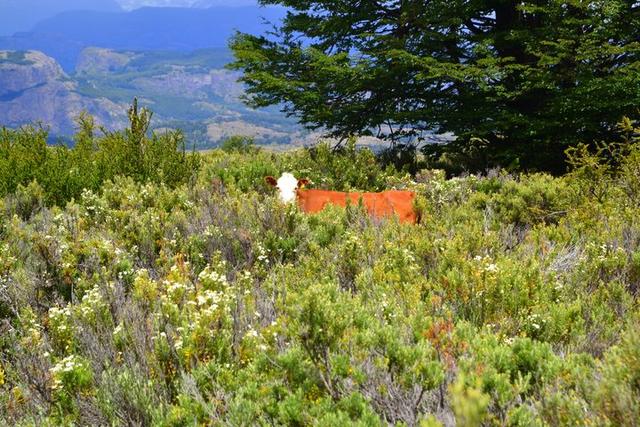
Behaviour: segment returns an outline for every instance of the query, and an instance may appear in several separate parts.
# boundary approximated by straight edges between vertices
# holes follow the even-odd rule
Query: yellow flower
[[[0,367],[0,386],[4,385],[5,381],[5,372],[1,364]]]

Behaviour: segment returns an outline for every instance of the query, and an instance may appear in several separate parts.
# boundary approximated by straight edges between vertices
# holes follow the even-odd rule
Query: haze
[[[107,12],[127,11],[142,7],[186,7],[203,8],[221,6],[232,6],[236,7],[256,5],[256,0],[0,0],[0,36],[12,35],[17,32],[23,32],[30,31],[34,25],[41,21],[66,11],[85,10]]]

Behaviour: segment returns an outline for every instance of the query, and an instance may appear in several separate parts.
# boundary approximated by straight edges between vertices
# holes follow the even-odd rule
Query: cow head
[[[309,183],[309,181],[305,179],[298,180],[293,174],[285,172],[281,177],[276,180],[273,176],[266,176],[265,181],[272,186],[278,189],[280,200],[285,203],[290,203],[295,201],[296,195],[296,191],[300,188]]]

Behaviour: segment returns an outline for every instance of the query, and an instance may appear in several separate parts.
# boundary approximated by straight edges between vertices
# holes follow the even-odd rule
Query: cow
[[[414,209],[415,193],[411,191],[389,190],[381,192],[343,192],[303,188],[310,183],[305,179],[298,179],[290,173],[284,173],[277,180],[270,175],[265,178],[266,182],[277,189],[280,200],[285,203],[297,202],[298,207],[305,213],[316,213],[322,210],[328,205],[333,205],[344,207],[348,204],[353,205],[362,204],[369,214],[375,218],[381,218],[397,216],[400,222],[415,224],[420,220]]]

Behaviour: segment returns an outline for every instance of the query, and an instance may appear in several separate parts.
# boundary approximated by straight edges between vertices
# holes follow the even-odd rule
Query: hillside
[[[81,144],[70,150],[45,146],[40,133],[0,131],[0,425],[128,425],[519,426],[633,426],[640,416],[640,174],[640,140],[629,140],[625,150],[601,156],[580,148],[571,154],[573,170],[564,177],[491,171],[489,175],[446,178],[443,171],[424,169],[413,177],[383,165],[370,151],[347,148],[335,154],[327,145],[276,155],[247,146],[204,154],[184,152],[178,134],[144,136],[145,113],[139,110],[130,131],[96,136],[87,122],[76,138]],[[339,190],[413,189],[423,220],[417,226],[370,218],[358,206],[332,207],[312,216],[282,204],[264,180],[286,171],[311,180],[309,187]],[[614,154],[615,169],[606,161]]]
[[[236,82],[238,74],[222,68],[231,59],[227,49],[211,49],[192,52],[146,52],[118,51],[100,48],[86,48],[80,53],[75,73],[66,74],[54,59],[37,52],[4,52],[0,69],[0,124],[14,127],[39,121],[50,127],[52,136],[71,137],[75,119],[81,111],[86,110],[96,117],[99,124],[113,130],[122,127],[127,107],[135,96],[154,111],[153,129],[179,128],[184,131],[190,144],[195,144],[200,148],[210,147],[231,135],[243,135],[255,137],[258,143],[281,144],[302,143],[308,140],[294,121],[286,118],[275,108],[257,111],[247,108],[240,99],[244,89]]]
[[[4,126],[16,127],[25,124],[34,124],[40,122],[49,127],[53,137],[71,135],[75,129],[75,120],[82,111],[86,111],[95,116],[97,123],[112,128],[122,126],[126,117],[125,112],[120,105],[102,96],[89,97],[78,92],[79,84],[67,75],[55,60],[37,51],[17,52],[0,51],[0,123]]]
[[[257,111],[246,107],[240,100],[244,88],[236,82],[240,74],[227,71],[223,67],[233,59],[227,48],[228,39],[236,29],[257,34],[264,28],[262,18],[275,21],[284,14],[282,8],[262,8],[254,6],[223,7],[220,2],[189,2],[182,7],[144,7],[131,10],[135,3],[125,4],[127,10],[85,3],[87,10],[68,10],[76,6],[71,0],[68,4],[58,4],[63,12],[38,22],[30,31],[0,38],[0,48],[16,53],[7,54],[0,69],[0,79],[6,92],[0,98],[0,124],[13,127],[40,121],[49,127],[53,138],[69,138],[74,128],[74,121],[79,112],[87,109],[106,129],[116,129],[122,126],[126,110],[135,96],[155,112],[153,126],[157,129],[181,128],[186,134],[189,142],[203,148],[212,146],[228,136],[239,134],[255,137],[257,142],[284,145],[294,142],[302,144],[307,138],[293,120],[286,119],[276,108]],[[37,60],[10,65],[13,58],[21,58],[22,52],[42,52]],[[29,80],[28,74],[40,75],[41,63],[51,70],[34,83]]]

